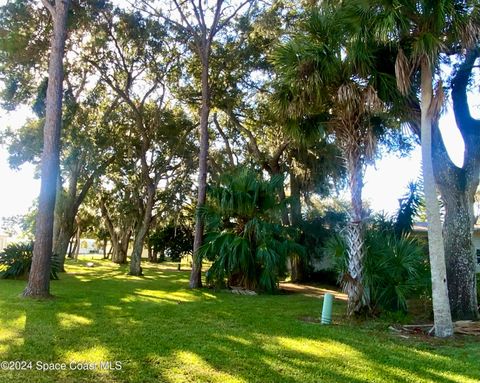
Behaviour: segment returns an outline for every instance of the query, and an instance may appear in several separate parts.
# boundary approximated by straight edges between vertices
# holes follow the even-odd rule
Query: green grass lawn
[[[304,317],[319,317],[322,300],[297,294],[246,296],[208,290],[193,291],[188,289],[188,272],[178,272],[172,267],[145,265],[143,278],[126,276],[126,270],[106,261],[95,261],[98,267],[88,268],[82,262],[68,264],[68,274],[61,274],[61,280],[51,282],[55,299],[46,301],[31,301],[20,297],[26,281],[0,280],[0,360],[25,360],[34,362],[31,371],[0,371],[0,382],[220,382],[354,382],[453,382],[464,383],[480,381],[480,343],[478,338],[458,336],[449,340],[402,338],[389,333],[384,322],[353,323],[343,319],[344,303],[335,301],[334,325],[328,326],[302,321]],[[80,362],[120,361],[122,366],[120,370],[97,369],[80,371],[68,369],[71,361]],[[67,371],[37,371],[37,361],[67,364]]]

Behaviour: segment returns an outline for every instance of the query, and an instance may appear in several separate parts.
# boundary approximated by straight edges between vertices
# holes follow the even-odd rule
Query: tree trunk
[[[111,240],[112,246],[112,262],[119,264],[125,264],[127,261],[127,257],[128,249],[131,233],[131,229],[126,228],[122,230],[117,236],[115,233],[115,240]]]
[[[61,194],[57,194],[57,202],[55,208],[55,212],[57,227],[57,234],[53,242],[53,253],[58,257],[59,271],[65,272],[64,265],[65,259],[68,248],[68,243],[70,239],[75,233],[75,220],[78,210],[78,205],[76,205],[77,184],[81,168],[81,164],[75,164],[69,178],[69,186],[66,194],[63,190],[63,187],[60,180],[59,182],[58,189]]]
[[[74,255],[74,260],[77,261],[78,261],[78,257],[80,249],[81,237],[81,228],[79,224],[77,225],[76,236],[76,245]]]
[[[49,7],[53,20],[53,33],[51,41],[51,50],[49,63],[48,84],[46,100],[46,113],[43,137],[43,149],[41,165],[41,186],[36,224],[35,242],[31,269],[28,283],[22,295],[29,297],[50,297],[50,277],[54,213],[56,193],[56,188],[59,170],[60,134],[61,127],[62,105],[63,60],[66,36],[66,24],[69,4],[69,0],[55,2],[55,6],[51,5]]]
[[[69,241],[68,251],[68,255],[67,253],[68,258],[72,258],[74,242],[74,238],[72,236]]]
[[[473,209],[475,192],[478,186],[478,175],[480,171],[478,163],[475,159],[479,155],[475,153],[462,168],[458,168],[452,163],[444,146],[437,126],[434,130],[434,165],[435,177],[444,203],[445,213],[445,221],[443,227],[444,242],[448,288],[450,306],[453,320],[461,320],[478,319],[478,309],[476,283],[476,261],[473,237],[475,218]],[[467,139],[464,145],[469,146]]]
[[[202,104],[200,114],[200,145],[199,162],[198,185],[197,208],[197,213],[195,219],[195,224],[192,268],[189,283],[190,288],[198,288],[202,287],[201,275],[202,261],[198,255],[198,250],[202,244],[203,240],[204,224],[204,219],[198,214],[198,210],[204,206],[206,201],[207,177],[207,171],[208,149],[209,145],[208,136],[208,122],[210,110],[210,97],[209,74],[209,47],[205,44],[199,53],[201,57],[202,67],[201,81],[202,91]]]
[[[290,221],[291,225],[295,227],[299,227],[302,222],[301,207],[301,192],[300,185],[297,178],[291,170],[290,175],[290,192],[291,196],[290,215]],[[298,282],[303,280],[305,272],[305,267],[304,260],[297,255],[293,255],[291,258],[291,280],[294,282]]]
[[[102,215],[105,221],[105,224],[109,233],[111,241],[112,257],[112,262],[119,264],[126,263],[127,257],[128,244],[131,232],[129,228],[122,230],[118,235],[115,229],[111,218],[104,200],[103,198],[100,198],[100,202],[99,200]]]
[[[69,255],[69,258],[73,259],[78,247],[80,246],[79,241],[77,237],[77,235],[75,235],[75,239]]]
[[[422,168],[424,180],[424,188],[428,226],[428,238],[432,285],[432,293],[435,333],[435,337],[447,337],[453,335],[453,328],[448,295],[444,246],[442,234],[442,227],[433,169],[432,152],[432,121],[431,108],[433,97],[433,88],[432,84],[433,80],[432,70],[429,61],[424,59],[421,65],[421,138],[422,160]]]
[[[348,260],[348,270],[347,274],[343,276],[342,283],[343,289],[347,292],[348,296],[347,315],[357,314],[369,307],[369,295],[363,284],[364,235],[362,194],[363,186],[363,163],[356,143],[351,147],[346,148],[344,155],[347,160],[347,166],[349,174],[349,184],[350,188],[352,209],[351,220],[347,227],[346,235]]]
[[[61,221],[62,216],[61,213],[63,211],[61,208],[62,203],[63,187],[61,179],[60,172],[57,178],[57,187],[55,205],[54,212],[53,235],[53,248],[55,248],[55,244],[57,243],[60,232],[61,226],[62,226]],[[56,254],[54,249],[52,254]]]
[[[280,164],[281,156],[288,144],[284,143],[278,148],[276,152],[269,161],[265,161],[263,165],[263,169],[269,173],[270,177],[277,176],[282,176],[283,178],[284,173]],[[284,186],[284,181],[280,186],[278,191],[279,201],[282,205],[281,210],[281,220],[283,226],[289,226],[290,222],[288,213],[288,209],[284,202],[286,200],[286,196]],[[262,160],[260,155],[258,152],[258,160]]]
[[[65,272],[64,266],[65,258],[67,253],[70,240],[74,232],[73,226],[71,229],[67,223],[65,226],[60,228],[59,234],[57,239],[57,243],[53,249],[53,253],[58,257],[59,267],[59,271]]]
[[[53,253],[58,257],[59,271],[65,272],[64,265],[67,252],[69,241],[75,233],[75,219],[77,212],[74,205],[76,190],[76,184],[77,180],[70,180],[69,190],[66,195],[64,193],[57,195],[57,202],[55,209],[56,220],[58,227],[58,232],[53,242]],[[71,186],[74,181],[75,186]]]
[[[476,283],[476,262],[475,251],[472,240],[474,228],[473,213],[473,198],[466,192],[464,193],[443,193],[445,210],[444,237],[444,242],[446,261],[448,289],[452,317],[457,320],[479,319],[478,309]]]
[[[149,252],[149,261],[152,263],[158,263],[159,261],[158,256],[158,252],[153,246],[149,246],[148,250]]]
[[[282,225],[287,226],[289,226],[290,223],[288,215],[288,211],[287,206],[282,206],[281,209],[281,217]],[[281,204],[285,201],[286,197],[285,191],[283,183],[281,184],[279,188],[279,200]],[[279,174],[281,173],[276,173]]]
[[[148,185],[147,192],[147,199],[144,211],[144,216],[135,235],[135,239],[134,241],[130,264],[130,270],[129,275],[140,276],[142,275],[141,260],[145,239],[147,235],[151,223],[152,217],[152,211],[155,201],[156,185],[152,183]]]
[[[103,253],[103,257],[104,259],[108,259],[107,248],[107,244],[108,242],[106,238],[103,241],[103,247],[102,245]]]
[[[473,241],[474,226],[476,219],[473,208],[475,201],[474,197],[479,183],[480,169],[480,121],[472,118],[468,102],[467,93],[469,82],[475,62],[480,55],[480,49],[474,49],[468,52],[464,60],[457,70],[452,81],[452,91],[453,107],[457,125],[462,136],[465,146],[463,167],[459,168],[451,160],[443,143],[438,127],[433,130],[435,176],[445,207],[445,221],[443,229],[450,306],[453,319],[458,320],[479,319],[476,283],[476,257]]]

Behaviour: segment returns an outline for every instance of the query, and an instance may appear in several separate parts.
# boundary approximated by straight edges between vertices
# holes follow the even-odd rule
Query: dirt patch
[[[434,336],[434,324],[421,324],[413,325],[402,325],[390,326],[389,329],[391,332],[395,333],[401,337],[407,338],[411,335],[416,336]],[[463,335],[480,336],[480,322],[472,321],[458,321],[454,323],[454,335]]]
[[[318,297],[323,297],[327,292],[333,295],[335,299],[347,301],[347,295],[337,290],[332,287],[326,287],[311,285],[307,285],[288,282],[280,282],[280,289],[288,293],[297,293],[302,294],[307,296]]]

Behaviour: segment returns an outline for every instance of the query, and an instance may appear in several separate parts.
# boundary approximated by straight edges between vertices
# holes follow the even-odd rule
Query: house
[[[87,239],[81,238],[80,241],[79,254],[84,254],[82,255],[88,254],[100,253],[100,250],[98,247],[97,240],[93,239]]]
[[[474,225],[473,243],[475,248],[476,254],[477,269],[477,273],[480,273],[480,225]],[[413,226],[413,230],[412,230],[414,234],[420,237],[427,237],[428,228],[428,224],[425,222],[415,222]]]

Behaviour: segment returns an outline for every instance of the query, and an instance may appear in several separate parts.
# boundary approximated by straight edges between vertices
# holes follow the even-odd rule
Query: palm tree
[[[477,2],[453,0],[432,0],[366,1],[350,1],[346,6],[350,19],[356,18],[357,25],[363,26],[362,30],[374,36],[379,40],[397,48],[398,52],[395,69],[399,89],[405,94],[411,92],[411,84],[415,79],[419,84],[421,117],[420,115],[422,160],[427,217],[429,224],[428,237],[432,279],[432,289],[436,337],[446,337],[452,335],[453,331],[448,295],[443,238],[432,160],[432,126],[438,119],[443,102],[442,82],[437,80],[437,88],[434,92],[435,73],[438,69],[441,54],[452,48],[469,47],[478,37],[478,27],[472,15]]]
[[[376,87],[379,73],[370,64],[377,60],[371,58],[380,53],[373,44],[369,56],[370,60],[368,64],[349,55],[349,51],[344,43],[345,33],[339,30],[338,25],[335,21],[333,9],[327,6],[311,13],[307,19],[301,26],[302,31],[274,53],[273,60],[279,75],[277,100],[281,113],[288,119],[303,119],[309,115],[324,115],[324,127],[336,141],[341,150],[347,171],[351,195],[352,210],[347,239],[349,260],[348,271],[342,279],[344,289],[349,293],[348,314],[357,313],[368,307],[368,292],[362,286],[364,246],[362,194],[364,169],[367,162],[373,159],[378,135],[386,126],[380,117],[386,106],[378,96]],[[375,72],[367,76],[362,74]]]
[[[276,290],[279,277],[286,273],[286,258],[292,254],[303,255],[303,248],[295,243],[287,233],[287,229],[280,224],[280,218],[282,203],[276,198],[279,187],[283,187],[283,178],[277,175],[266,181],[259,177],[258,172],[248,169],[243,169],[220,177],[219,183],[209,188],[207,205],[200,211],[207,224],[207,233],[205,243],[199,250],[200,255],[214,261],[207,273],[207,281],[217,285],[223,285],[226,278],[228,286],[238,286],[252,290],[258,289],[270,292]]]

